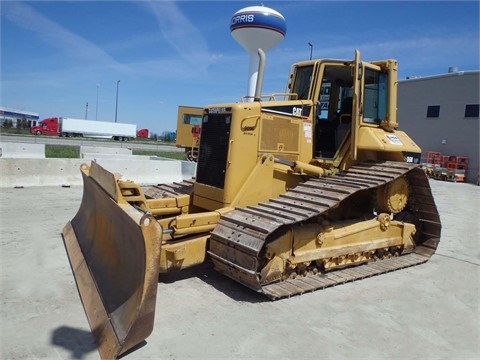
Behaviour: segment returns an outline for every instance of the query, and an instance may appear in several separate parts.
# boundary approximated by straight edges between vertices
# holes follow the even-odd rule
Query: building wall
[[[13,127],[17,127],[17,120],[21,120],[24,119],[28,121],[29,127],[37,125],[37,123],[39,120],[39,114],[34,112],[15,109],[0,106],[0,125],[3,125],[3,122],[7,121],[11,121]]]
[[[397,115],[401,130],[406,131],[422,149],[424,156],[426,151],[434,151],[451,156],[465,156],[469,158],[469,164],[466,181],[472,183],[477,183],[479,174],[479,118],[465,118],[465,105],[470,104],[479,104],[480,100],[479,88],[480,80],[480,71],[469,71],[467,72],[456,72],[435,76],[403,80],[399,81],[398,90],[398,110]],[[440,105],[439,118],[427,118],[427,108],[432,105]]]

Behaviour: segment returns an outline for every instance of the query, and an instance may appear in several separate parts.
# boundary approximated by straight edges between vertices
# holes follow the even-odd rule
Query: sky
[[[178,105],[193,106],[238,102],[247,92],[249,55],[231,36],[229,27],[232,16],[243,7],[263,5],[281,13],[286,20],[287,30],[284,40],[267,52],[262,94],[285,92],[288,74],[292,63],[309,59],[311,51],[314,58],[353,59],[355,49],[359,50],[364,61],[371,61],[392,58],[399,61],[398,79],[445,74],[451,66],[461,71],[479,70],[479,1],[175,1],[0,1],[1,38],[1,73],[0,106],[39,113],[40,119],[57,116],[104,121],[114,121],[116,112],[118,122],[137,124],[137,129],[146,128],[157,134],[175,130]]]

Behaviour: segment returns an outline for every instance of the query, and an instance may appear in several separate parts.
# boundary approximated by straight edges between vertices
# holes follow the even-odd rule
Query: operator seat
[[[337,127],[335,133],[335,149],[338,149],[350,128],[352,120],[352,115],[353,97],[347,97],[342,100],[340,110],[336,116],[335,120]]]
[[[347,97],[342,100],[340,110],[337,115],[335,120],[337,124],[346,124],[351,123],[352,117],[351,113],[352,115],[353,98],[351,97]]]

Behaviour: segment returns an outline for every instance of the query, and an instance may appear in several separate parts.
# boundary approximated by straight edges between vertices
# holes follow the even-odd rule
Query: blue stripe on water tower
[[[260,28],[269,29],[278,32],[284,36],[285,36],[286,32],[286,21],[282,18],[274,14],[270,14],[268,13],[251,11],[251,12],[236,13],[231,19],[230,30],[231,32],[238,29],[245,28]]]

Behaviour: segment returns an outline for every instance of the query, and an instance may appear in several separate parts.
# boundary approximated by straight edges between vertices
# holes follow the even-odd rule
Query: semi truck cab
[[[41,121],[39,123],[37,126],[33,126],[30,130],[31,134],[38,135],[45,135],[58,136],[59,134],[59,122],[58,118],[54,117],[52,118],[48,118]]]

